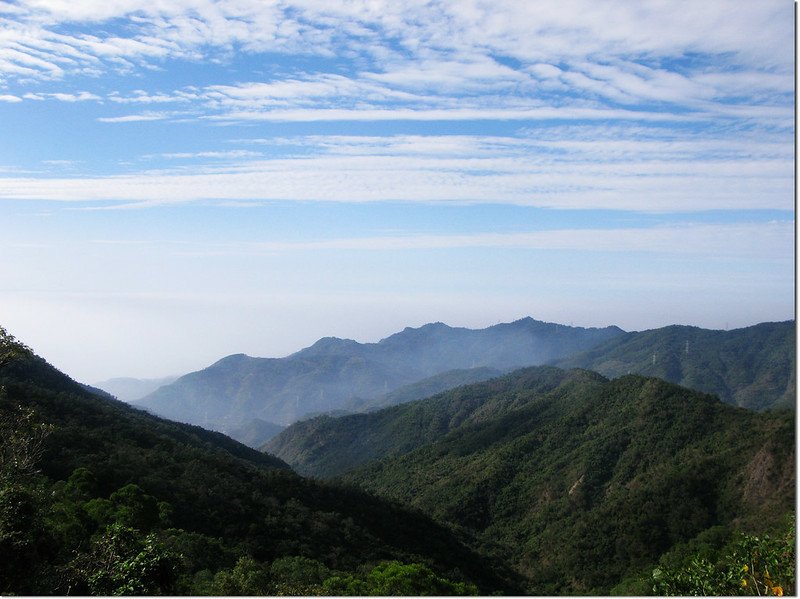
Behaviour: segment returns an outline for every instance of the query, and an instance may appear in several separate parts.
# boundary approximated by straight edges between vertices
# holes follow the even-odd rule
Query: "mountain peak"
[[[226,367],[230,367],[235,365],[239,365],[249,360],[256,359],[243,353],[237,353],[222,358],[216,362],[212,364],[209,368]]]
[[[415,338],[436,333],[441,333],[447,331],[457,330],[456,329],[442,322],[438,321],[437,322],[427,323],[418,327],[406,327],[401,331],[393,334],[379,341],[379,345],[388,341],[407,338]]]
[[[330,336],[321,338],[311,345],[291,355],[294,356],[309,357],[323,355],[332,353],[336,354],[349,353],[362,345],[358,341]]]

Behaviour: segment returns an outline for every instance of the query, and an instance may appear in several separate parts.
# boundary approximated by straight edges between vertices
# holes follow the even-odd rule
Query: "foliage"
[[[46,440],[53,430],[52,425],[47,425],[38,421],[33,410],[17,404],[6,411],[0,412],[0,438],[3,442],[0,446],[0,483],[12,481],[34,473],[36,466],[43,454]],[[6,401],[4,390],[0,388],[0,401]]]
[[[323,588],[327,594],[335,595],[378,596],[477,595],[477,588],[473,585],[453,582],[437,575],[425,565],[417,563],[405,564],[395,561],[380,563],[364,576],[334,576],[323,582]]]
[[[766,534],[762,536],[739,534],[735,540],[727,546],[718,559],[712,560],[703,556],[693,555],[684,567],[670,568],[662,565],[652,571],[652,591],[659,595],[760,595],[771,595],[776,596],[793,595],[795,591],[795,525],[793,520],[780,537],[774,538]]]
[[[453,594],[488,593],[591,594],[631,588],[665,553],[659,568],[665,573],[695,570],[713,580],[725,567],[717,552],[737,526],[764,544],[764,532],[794,505],[794,421],[788,413],[752,413],[659,380],[627,375],[611,382],[592,372],[536,368],[369,415],[365,447],[384,459],[360,466],[349,479],[384,496],[380,499],[348,484],[301,479],[278,460],[200,428],[168,422],[85,390],[28,351],[20,349],[0,367],[0,419],[19,458],[4,458],[0,489],[0,592],[7,594],[260,594],[281,595],[426,593]],[[785,561],[774,561],[775,550],[740,546],[737,560],[747,552],[750,588],[794,590]],[[346,439],[330,419],[330,439]]]
[[[536,395],[570,383],[574,378],[600,377],[586,373],[571,373],[550,367],[535,367],[515,372],[504,377],[447,391],[426,399],[403,404],[366,414],[356,414],[335,418],[323,416],[293,424],[264,446],[265,450],[285,460],[301,474],[323,478],[338,476],[372,460],[401,455],[438,440],[444,435],[464,425],[473,424],[499,416],[521,406]]]
[[[257,562],[251,557],[246,556],[239,559],[232,570],[223,570],[217,573],[213,580],[212,587],[213,594],[223,596],[250,596],[269,595],[273,589],[268,567],[263,564]]]
[[[88,574],[88,587],[92,595],[165,595],[174,594],[177,577],[178,557],[167,550],[153,533],[142,537],[136,529],[115,523],[106,528],[103,534],[94,540],[89,557],[89,565],[81,564],[84,574]]]

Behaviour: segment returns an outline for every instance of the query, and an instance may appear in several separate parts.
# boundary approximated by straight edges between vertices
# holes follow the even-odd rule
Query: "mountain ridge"
[[[283,358],[256,358],[238,354],[224,357],[205,369],[186,375],[143,398],[138,404],[163,416],[220,430],[226,430],[246,424],[246,419],[254,417],[284,425],[300,418],[305,414],[333,411],[345,407],[347,402],[375,399],[399,388],[451,370],[485,367],[503,370],[539,363],[588,348],[622,333],[618,327],[586,328],[541,322],[528,318],[480,329],[451,327],[442,323],[430,323],[417,328],[408,327],[375,343],[360,343],[350,339],[324,337],[310,346]]]
[[[501,379],[451,391],[429,399],[392,408],[394,423],[407,413],[439,402],[438,420],[451,422],[468,400],[477,407],[453,427],[407,451],[385,453],[346,472],[342,478],[385,497],[411,505],[440,520],[468,528],[500,550],[530,582],[527,593],[540,594],[608,594],[626,578],[648,576],[661,554],[710,530],[726,531],[742,528],[759,533],[794,509],[795,485],[794,417],[790,412],[758,413],[719,402],[718,398],[650,377],[629,374],[611,381],[589,371],[573,371],[557,376],[544,370],[524,369]],[[537,390],[528,387],[538,374],[552,378]],[[480,407],[506,402],[481,416]],[[496,395],[487,391],[491,383],[498,385]],[[522,384],[512,393],[517,376]]]
[[[684,325],[675,325],[638,332],[628,332],[581,353],[551,361],[552,365],[565,368],[579,367],[594,370],[612,378],[631,373],[653,376],[701,391],[718,395],[724,402],[756,410],[795,406],[796,366],[795,320],[776,322],[766,322],[731,330],[712,330]]]

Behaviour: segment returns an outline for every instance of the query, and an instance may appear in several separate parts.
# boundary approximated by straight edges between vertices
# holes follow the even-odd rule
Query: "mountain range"
[[[796,334],[794,321],[760,323],[749,327],[726,331],[675,325],[653,330],[619,335],[587,351],[551,362],[563,368],[580,367],[596,371],[611,378],[633,373],[656,377],[694,389],[714,394],[727,403],[757,410],[794,406],[796,382]]]
[[[717,395],[725,402],[758,410],[794,406],[796,376],[794,322],[766,323],[725,332],[677,325],[639,332],[625,332],[617,327],[589,329],[546,323],[527,318],[478,330],[455,328],[439,323],[404,330],[374,344],[326,337],[309,347],[282,359],[255,358],[240,354],[229,356],[205,369],[184,376],[137,401],[138,406],[165,417],[218,430],[256,448],[288,424],[317,415],[367,411],[423,397],[458,386],[491,378],[520,367],[543,364],[591,369],[611,378],[632,373],[655,377]]]
[[[795,493],[794,414],[788,411],[758,413],[724,404],[717,398],[649,377],[627,375],[611,381],[592,371],[537,367],[370,413],[333,418],[321,417],[293,425],[265,446],[300,472],[322,478],[337,476],[382,496],[419,509],[434,518],[469,531],[482,540],[482,552],[507,560],[527,582],[526,591],[535,594],[640,594],[648,590],[642,586],[660,557],[689,544],[721,542],[736,528],[763,529],[793,510]]]
[[[348,339],[323,338],[311,346],[284,358],[255,358],[241,354],[229,356],[198,372],[187,374],[169,385],[164,386],[137,402],[138,406],[168,418],[227,432],[240,427],[255,418],[285,426],[310,414],[329,412],[376,399],[400,388],[452,370],[482,367],[505,371],[522,366],[542,363],[586,350],[623,333],[616,326],[600,329],[572,327],[526,319],[477,330],[450,327],[441,323],[429,324],[416,329],[408,328],[376,343],[360,343]]]
[[[151,393],[160,387],[174,382],[179,376],[171,376],[152,379],[147,378],[119,377],[93,383],[92,386],[101,389],[106,392],[123,401],[131,403],[140,399]]]
[[[582,368],[527,367],[500,376],[477,367],[428,378],[393,397],[401,403],[341,417],[322,416],[293,424],[268,444],[279,456],[253,450],[217,432],[169,421],[92,391],[59,372],[0,329],[0,551],[0,592],[7,594],[305,595],[328,594],[643,594],[652,592],[656,566],[683,572],[700,564],[718,564],[745,531],[760,543],[794,530],[796,472],[794,411],[777,408],[760,412],[724,403],[719,398],[651,377],[624,374],[613,379]],[[794,542],[789,537],[769,568],[786,594],[794,592]],[[753,349],[751,379],[775,358],[760,359],[773,348],[767,343]],[[404,400],[449,383],[461,385],[422,399]],[[466,379],[487,375],[490,380],[462,385]],[[378,402],[394,402],[389,391]],[[775,342],[780,332],[764,335]]]

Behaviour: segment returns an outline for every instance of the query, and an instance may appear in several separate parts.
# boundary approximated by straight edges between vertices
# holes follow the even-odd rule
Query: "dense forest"
[[[796,383],[796,332],[795,321],[761,323],[753,326],[731,330],[709,330],[696,327],[675,325],[647,331],[626,333],[602,343],[587,351],[553,361],[554,365],[564,368],[587,368],[612,378],[633,373],[656,377],[697,390],[715,394],[725,402],[759,411],[794,407]]]
[[[630,375],[611,380],[589,370],[535,367],[365,414],[318,418],[292,426],[277,438],[282,459],[247,447],[219,433],[162,419],[74,383],[0,328],[0,590],[3,594],[354,595],[574,594],[789,594],[794,592],[795,429],[793,411],[754,412],[722,403],[719,399],[654,378]],[[289,465],[315,477],[302,478]]]
[[[512,390],[517,375],[510,376],[503,391],[517,405],[490,416],[450,409],[451,421],[464,418],[451,431],[407,454],[368,463],[345,476],[362,487],[421,509],[441,521],[453,523],[475,532],[486,544],[482,549],[497,552],[528,580],[528,591],[535,594],[605,594],[614,591],[645,591],[647,577],[662,554],[704,535],[721,540],[737,529],[755,532],[781,526],[795,504],[794,416],[790,413],[758,414],[726,405],[713,398],[659,380],[632,375],[609,381],[587,371],[572,371],[551,391]]]
[[[481,551],[507,561],[526,579],[526,592],[537,594],[646,593],[656,587],[650,576],[660,560],[689,568],[691,551],[720,552],[741,533],[783,535],[790,529],[795,497],[794,412],[758,413],[724,404],[714,397],[651,378],[631,375],[611,381],[592,371],[533,367],[482,383],[466,386],[425,399],[366,414],[316,418],[293,425],[265,446],[303,473],[321,478],[342,477],[378,494],[418,508],[433,517],[475,534],[482,541]]]

